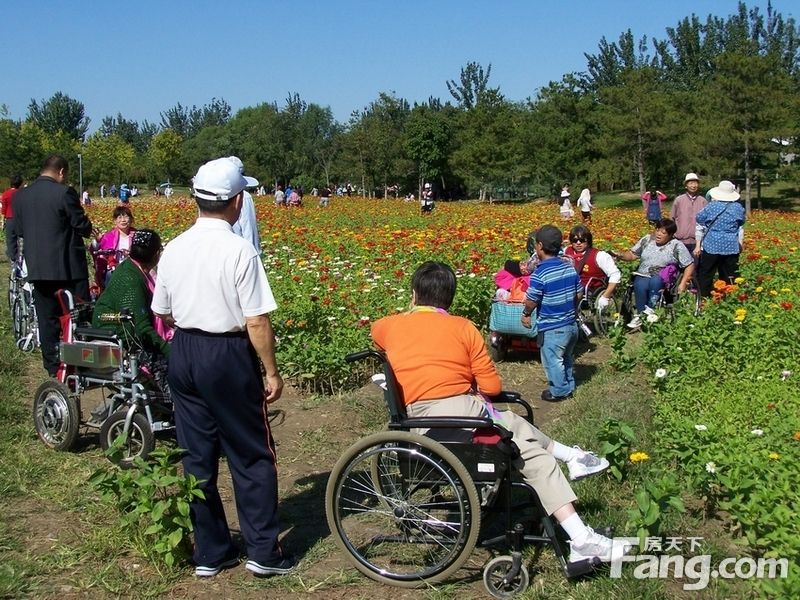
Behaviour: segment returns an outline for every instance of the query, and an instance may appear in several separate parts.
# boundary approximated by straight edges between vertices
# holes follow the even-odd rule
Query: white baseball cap
[[[684,183],[686,183],[690,181],[698,181],[699,183],[699,178],[697,174],[692,172],[688,173],[687,173],[684,179]]]
[[[235,156],[231,156],[227,158],[236,165],[240,172],[248,182],[246,187],[253,187],[258,186],[259,182],[255,178],[244,175],[244,167],[243,163],[239,157]]]
[[[424,188],[431,188],[431,184],[429,183],[425,183],[424,186]]]
[[[193,179],[193,195],[197,198],[212,201],[227,201],[239,194],[250,184],[248,180],[258,182],[251,178],[245,178],[241,173],[238,166],[228,158],[220,158],[208,162],[200,167]]]

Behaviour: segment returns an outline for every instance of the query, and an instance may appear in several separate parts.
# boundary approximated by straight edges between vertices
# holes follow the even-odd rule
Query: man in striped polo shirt
[[[535,231],[535,250],[540,262],[531,277],[521,321],[524,327],[530,328],[532,311],[537,310],[538,339],[541,361],[548,379],[549,389],[542,392],[541,399],[547,401],[560,401],[572,396],[575,389],[573,369],[574,361],[574,350],[578,337],[576,310],[581,297],[580,279],[573,266],[559,258],[563,239],[561,231],[553,225],[546,225]]]

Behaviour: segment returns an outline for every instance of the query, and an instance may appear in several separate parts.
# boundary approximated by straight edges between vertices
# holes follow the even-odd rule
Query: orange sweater
[[[372,325],[372,337],[376,344],[385,351],[396,376],[406,405],[421,400],[432,400],[463,394],[475,387],[486,395],[495,395],[501,391],[501,382],[494,366],[486,351],[482,336],[472,323],[465,318],[436,312],[412,312],[382,318]]]

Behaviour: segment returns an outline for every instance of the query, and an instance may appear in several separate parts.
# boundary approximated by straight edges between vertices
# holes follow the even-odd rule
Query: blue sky
[[[120,113],[128,119],[160,121],[159,113],[179,103],[202,106],[213,97],[224,98],[234,110],[268,101],[283,105],[289,93],[299,93],[304,100],[331,107],[337,120],[346,121],[352,111],[363,107],[385,90],[414,102],[433,96],[450,99],[445,81],[458,78],[460,68],[470,60],[492,66],[490,85],[498,86],[510,100],[523,100],[535,94],[538,88],[568,72],[585,70],[584,52],[594,53],[602,36],[615,41],[627,27],[637,36],[665,38],[665,29],[694,12],[703,20],[710,13],[724,17],[736,11],[735,0],[671,0],[667,1],[585,0],[510,1],[494,0],[361,0],[294,1],[78,0],[7,0],[2,4],[6,22],[0,37],[0,64],[4,83],[0,84],[0,104],[7,104],[12,119],[24,118],[31,98],[42,100],[59,90],[84,103],[92,132],[105,116]],[[774,7],[786,17],[793,16],[789,0],[774,0]],[[758,2],[763,12],[767,2]]]

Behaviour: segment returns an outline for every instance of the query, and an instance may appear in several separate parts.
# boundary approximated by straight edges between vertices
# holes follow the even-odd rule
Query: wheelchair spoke
[[[434,444],[449,454],[440,444],[430,441],[417,445],[411,443],[382,441],[374,444],[362,444],[353,455],[344,457],[331,474],[326,505],[329,522],[338,542],[350,555],[359,569],[374,579],[413,582],[432,578],[439,574],[447,574],[460,565],[474,546],[480,517],[474,485],[461,464],[456,467],[424,446]],[[401,438],[428,439],[403,432],[383,433]]]

